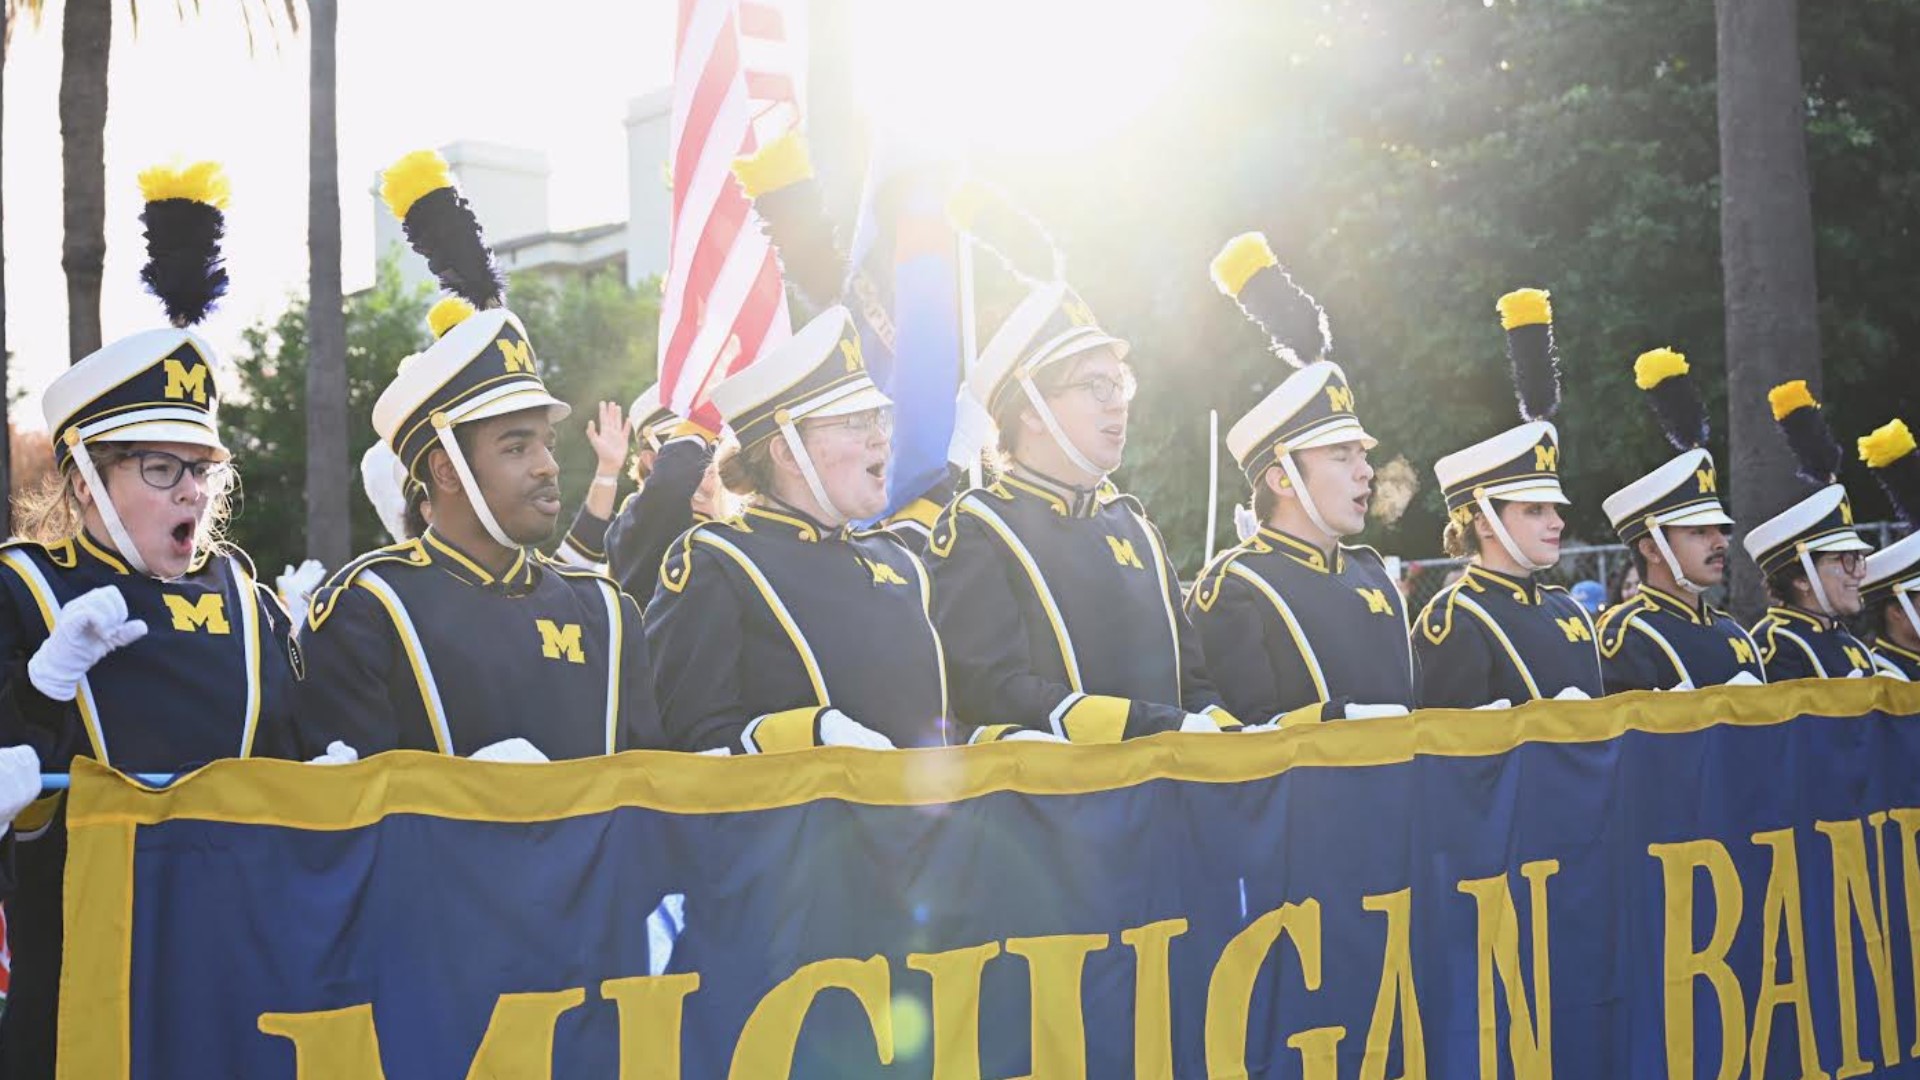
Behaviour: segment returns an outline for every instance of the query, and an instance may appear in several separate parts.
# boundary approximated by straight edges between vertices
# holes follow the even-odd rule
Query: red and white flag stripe
[[[680,0],[671,127],[673,192],[669,259],[659,335],[659,371],[664,403],[716,430],[719,422],[706,398],[713,384],[792,334],[784,287],[772,246],[731,174],[731,162],[798,121],[804,50],[796,40],[798,0]]]

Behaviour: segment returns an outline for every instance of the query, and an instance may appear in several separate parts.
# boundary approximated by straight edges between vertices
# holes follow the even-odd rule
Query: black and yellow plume
[[[956,231],[966,234],[978,245],[992,250],[1012,269],[1023,276],[1044,281],[1061,281],[1065,279],[1065,256],[1041,221],[1014,202],[1003,190],[976,177],[968,177],[955,185],[946,202],[947,219]]]
[[[1504,294],[1496,304],[1507,339],[1507,350],[1521,417],[1527,421],[1549,420],[1557,411],[1560,403],[1559,362],[1552,329],[1552,311],[1549,292],[1535,288],[1524,288]]]
[[[1704,404],[1690,375],[1690,365],[1684,355],[1670,348],[1664,347],[1641,353],[1634,363],[1635,382],[1638,388],[1647,394],[1649,403],[1668,441],[1678,450],[1687,451],[1704,447],[1709,438],[1709,423]]]
[[[1857,445],[1861,459],[1869,466],[1887,494],[1898,516],[1911,525],[1920,526],[1920,456],[1913,433],[1902,419],[1894,419],[1868,435],[1860,438]]]
[[[1823,486],[1836,482],[1841,468],[1844,453],[1831,432],[1819,404],[1813,397],[1805,380],[1795,380],[1775,386],[1767,395],[1773,417],[1785,436],[1797,462],[1799,475],[1812,484]]]
[[[1274,353],[1296,368],[1327,357],[1332,349],[1330,328],[1324,309],[1282,268],[1262,232],[1248,232],[1230,239],[1210,264],[1210,277],[1222,293],[1237,302],[1243,313],[1267,334]]]
[[[820,310],[839,302],[847,284],[848,256],[841,248],[811,161],[809,145],[797,128],[769,142],[753,153],[734,160],[733,173],[762,221],[779,257],[783,273],[808,302]]]
[[[173,326],[185,329],[202,321],[229,286],[220,245],[224,232],[224,215],[230,192],[227,178],[218,163],[200,162],[183,167],[157,166],[141,172],[138,178],[145,204],[141,215],[149,258],[140,275],[150,292],[160,299]]]
[[[498,307],[504,302],[505,281],[484,238],[483,231],[466,198],[458,191],[446,160],[435,150],[422,150],[407,154],[383,173],[381,198],[402,224],[411,247],[424,258],[442,287],[479,309]]]

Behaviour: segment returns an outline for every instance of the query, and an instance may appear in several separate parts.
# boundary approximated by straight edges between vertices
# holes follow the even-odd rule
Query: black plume
[[[223,211],[208,203],[186,198],[168,198],[146,203],[140,218],[145,226],[148,260],[140,276],[151,293],[161,300],[171,325],[184,328],[201,322],[227,290],[229,281],[219,244],[224,235]]]
[[[443,288],[483,310],[501,305],[505,291],[505,280],[484,238],[483,231],[467,199],[453,186],[434,188],[414,201],[401,221],[409,243],[425,260]]]
[[[1677,450],[1686,451],[1706,446],[1710,431],[1707,413],[1697,388],[1688,374],[1667,377],[1647,392],[1650,405],[1667,439]]]
[[[1798,475],[1812,484],[1823,486],[1833,483],[1839,475],[1844,456],[1842,449],[1833,436],[1821,409],[1816,406],[1795,408],[1778,421],[1798,464]]]
[[[1274,352],[1293,366],[1300,367],[1330,355],[1332,348],[1330,329],[1324,309],[1303,289],[1298,286],[1284,268],[1274,265],[1258,269],[1245,283],[1235,297],[1243,312],[1268,334]]]
[[[776,249],[785,279],[794,283],[808,302],[820,310],[839,302],[847,280],[848,258],[838,243],[832,221],[826,209],[822,190],[816,179],[810,177],[755,196],[751,201]]]

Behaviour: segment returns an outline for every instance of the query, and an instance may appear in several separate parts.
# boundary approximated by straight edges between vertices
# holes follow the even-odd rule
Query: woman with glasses
[[[213,165],[197,165],[179,172],[157,169],[142,175],[149,260],[142,277],[165,306],[171,325],[119,340],[79,360],[50,385],[42,401],[57,469],[42,490],[17,504],[21,538],[0,548],[0,654],[7,662],[0,714],[0,743],[29,742],[49,772],[65,773],[76,756],[87,756],[124,772],[171,773],[255,751],[255,733],[288,717],[295,680],[288,618],[244,554],[221,539],[234,472],[217,428],[216,353],[192,330],[226,289],[217,246],[227,184]],[[17,819],[20,892],[8,904],[15,978],[0,1039],[0,1076],[51,1076],[54,1002],[61,943],[60,894],[65,842],[58,801],[50,798]]]
[[[938,520],[928,547],[934,577],[935,619],[947,651],[956,716],[974,741],[1021,739],[1109,742],[1166,731],[1212,732],[1239,727],[1207,677],[1198,636],[1182,609],[1179,583],[1160,536],[1137,500],[1121,493],[1105,478],[1121,464],[1135,382],[1125,362],[1126,343],[1101,331],[1084,303],[1062,282],[1031,286],[994,332],[969,378],[969,388],[997,423],[1004,466],[989,486],[962,494]]]
[[[739,440],[717,465],[722,484],[747,501],[739,517],[698,524],[675,541],[662,566],[657,590],[645,616],[658,700],[669,746],[707,753],[755,753],[827,745],[875,748],[940,745],[948,740],[946,686],[940,643],[928,613],[929,583],[924,569],[903,543],[885,531],[857,531],[853,523],[872,519],[885,509],[892,426],[891,404],[867,376],[853,319],[843,306],[820,314],[788,342],[713,388],[712,399]]]
[[[1872,548],[1853,528],[1853,516],[1845,488],[1837,482],[1843,455],[1803,379],[1776,386],[1769,394],[1769,405],[1798,462],[1800,477],[1820,486],[1814,493],[1749,531],[1742,542],[1765,576],[1771,605],[1751,630],[1769,684],[1787,679],[1859,677],[1875,673],[1871,651],[1846,628],[1845,621],[1861,613],[1864,554]]]

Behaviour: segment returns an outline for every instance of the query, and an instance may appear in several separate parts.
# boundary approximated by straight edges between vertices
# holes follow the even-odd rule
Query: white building
[[[567,272],[619,267],[629,285],[665,272],[668,259],[668,228],[672,196],[665,176],[669,157],[671,90],[664,88],[630,101],[626,115],[628,220],[559,232],[550,229],[548,187],[550,169],[544,152],[476,141],[457,141],[439,149],[482,222],[502,269],[509,273],[528,271]],[[434,281],[424,260],[407,246],[402,228],[378,196],[380,177],[374,176],[374,251],[381,255],[397,251],[402,281],[410,286]]]

